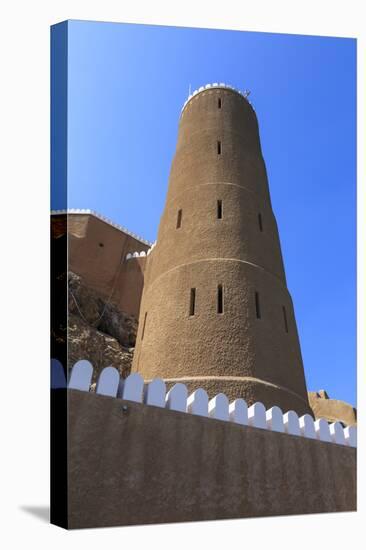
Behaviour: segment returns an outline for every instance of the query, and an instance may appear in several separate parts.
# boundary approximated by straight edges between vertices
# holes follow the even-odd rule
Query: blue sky
[[[165,200],[170,164],[174,154],[180,110],[188,95],[189,84],[193,90],[207,83],[226,82],[238,88],[251,90],[251,100],[258,116],[263,154],[266,162],[273,208],[278,224],[289,290],[293,298],[309,391],[325,388],[332,397],[356,404],[356,40],[350,39],[93,22],[70,21],[68,29],[68,208],[92,208],[149,240],[155,240]],[[63,207],[55,201],[52,208]]]

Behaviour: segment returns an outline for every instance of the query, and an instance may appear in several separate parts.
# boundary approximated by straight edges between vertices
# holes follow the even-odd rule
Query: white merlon
[[[229,420],[229,401],[226,395],[222,393],[218,393],[214,398],[210,400],[208,407],[208,413],[211,418],[227,421]]]
[[[318,439],[322,441],[332,442],[330,441],[332,441],[330,433],[330,431],[328,423],[325,419],[319,419],[317,420],[316,420],[314,425],[317,438]]]
[[[66,378],[64,369],[61,362],[56,359],[51,359],[51,375],[50,379],[51,383],[51,389],[65,389],[67,386]]]
[[[125,400],[129,400],[141,403],[143,394],[144,382],[140,374],[138,373],[132,373],[124,380],[119,393],[121,398]]]
[[[354,426],[349,426],[344,429],[345,440],[346,444],[347,445],[351,447],[356,447],[357,445],[357,428]]]
[[[186,386],[181,383],[176,383],[168,392],[166,396],[166,408],[173,410],[182,412],[186,412],[188,391]]]
[[[124,233],[147,245],[151,246],[152,243],[132,232],[127,229],[119,224],[93,210],[89,209],[64,209],[62,210],[51,210],[51,215],[72,214],[76,214],[91,215],[110,225],[115,228]]]
[[[126,261],[132,259],[132,258],[147,257],[152,249],[151,247],[147,252],[143,251],[136,251],[132,253],[131,252],[126,255],[125,259]]]
[[[284,415],[279,407],[273,406],[267,410],[262,402],[257,402],[248,408],[247,404],[244,399],[239,398],[230,403],[226,395],[221,392],[209,401],[207,393],[204,389],[199,388],[189,395],[186,385],[182,383],[176,383],[167,393],[165,381],[157,377],[146,384],[140,374],[132,373],[125,379],[121,378],[117,369],[110,366],[102,370],[98,378],[96,388],[96,394],[105,395],[163,408],[188,414],[211,418],[275,432],[282,432],[292,437],[300,437],[352,447],[357,447],[357,429],[355,425],[344,428],[340,422],[330,424],[324,419],[314,420],[308,413],[299,418],[295,411],[287,411]],[[88,360],[79,360],[73,366],[69,377],[68,388],[89,392],[93,373],[93,366]],[[51,362],[51,367],[59,371],[62,366],[60,362],[54,359]],[[56,390],[64,385],[56,383],[51,386]]]
[[[229,417],[230,421],[243,425],[248,425],[248,407],[246,402],[243,398],[238,398],[233,401],[229,406]]]
[[[292,435],[301,435],[301,433],[299,419],[298,415],[293,411],[289,411],[285,413],[284,418],[284,424],[285,432]]]
[[[76,389],[82,391],[89,391],[91,383],[93,371],[93,366],[89,361],[85,360],[78,360],[74,365],[71,372],[68,384],[68,388],[72,389]]]
[[[248,408],[248,424],[253,427],[265,429],[267,428],[266,415],[266,410],[263,404],[259,402],[257,402]]]
[[[342,424],[339,422],[335,422],[331,424],[330,423],[329,427],[331,438],[333,443],[342,444],[340,445],[345,445],[346,443],[344,431]]]
[[[267,428],[273,431],[283,432],[285,431],[284,424],[284,420],[282,410],[278,406],[274,406],[266,411],[266,420]]]
[[[110,366],[103,369],[100,374],[97,382],[96,389],[96,393],[99,394],[113,397],[117,396],[120,380],[120,376],[118,371],[114,367]]]
[[[189,413],[201,416],[208,417],[208,395],[206,391],[201,388],[198,388],[188,397],[187,402],[187,407],[186,409]]]
[[[208,90],[209,89],[222,88],[231,90],[237,93],[244,98],[247,102],[252,108],[254,112],[254,109],[251,103],[248,99],[250,92],[247,90],[242,91],[228,84],[224,83],[214,83],[210,84],[207,84],[198,88],[198,89],[192,92],[188,97],[186,101],[185,101],[181,110],[181,114],[182,114],[186,106],[193,97],[200,93]]]
[[[144,404],[149,405],[165,408],[166,385],[164,381],[160,378],[156,378],[149,383],[145,388],[144,393]]]
[[[317,438],[315,430],[314,420],[309,414],[305,414],[299,418],[299,422],[300,430],[302,436],[308,438],[315,439]]]

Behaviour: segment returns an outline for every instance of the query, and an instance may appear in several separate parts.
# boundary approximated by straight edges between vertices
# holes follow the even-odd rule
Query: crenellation
[[[236,93],[244,99],[251,107],[254,112],[251,102],[247,98],[250,92],[246,91],[242,92],[238,89],[230,85],[223,83],[212,83],[214,84],[209,84],[200,87],[192,92],[184,103],[181,112],[181,116],[183,115],[185,110],[190,103],[197,98],[197,95],[204,93],[208,90],[212,90],[213,89],[218,90],[222,89],[226,91],[231,91]]]
[[[117,223],[93,210],[89,209],[63,209],[59,210],[51,210],[51,216],[60,215],[67,215],[78,214],[91,215],[128,235],[129,235],[147,245],[151,246],[153,244],[149,241],[148,241],[129,230]]]
[[[120,378],[118,371],[112,367],[106,367],[99,375],[96,387],[96,395],[103,395],[156,407],[164,408],[168,411],[176,411],[236,424],[309,439],[315,439],[319,441],[352,447],[356,447],[356,435],[357,431],[354,426],[345,428],[338,422],[329,425],[323,418],[316,421],[309,415],[304,415],[300,419],[294,411],[287,411],[283,414],[280,408],[276,406],[266,409],[263,403],[257,402],[248,408],[247,403],[241,398],[236,399],[229,403],[228,397],[222,393],[218,394],[209,402],[207,392],[200,387],[189,395],[186,385],[182,383],[176,383],[167,393],[165,381],[158,378],[145,382],[139,373],[132,373],[125,379]],[[86,392],[90,391],[93,367],[89,361],[79,360],[72,368],[67,388]],[[51,368],[51,380],[57,378],[61,362],[52,359]]]

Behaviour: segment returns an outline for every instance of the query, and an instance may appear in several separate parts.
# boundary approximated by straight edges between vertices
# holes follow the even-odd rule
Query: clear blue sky
[[[187,97],[190,83],[193,90],[207,83],[225,82],[241,89],[251,89],[251,100],[258,116],[263,153],[267,168],[273,208],[278,224],[289,289],[293,298],[309,391],[325,388],[332,397],[356,404],[356,142],[356,40],[349,39],[92,22],[70,21],[68,43],[69,136],[68,149],[68,207],[94,209],[149,240],[155,240],[166,194],[170,164],[174,153],[180,110]]]

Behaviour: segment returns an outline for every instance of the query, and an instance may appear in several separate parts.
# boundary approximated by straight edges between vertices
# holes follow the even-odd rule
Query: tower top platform
[[[251,103],[248,98],[250,91],[246,90],[242,91],[228,84],[224,83],[211,83],[202,86],[191,93],[188,97],[183,106],[181,110],[181,116],[186,106],[190,101],[194,97],[203,92],[212,89],[227,89],[235,92],[244,98],[251,106],[254,111]]]

